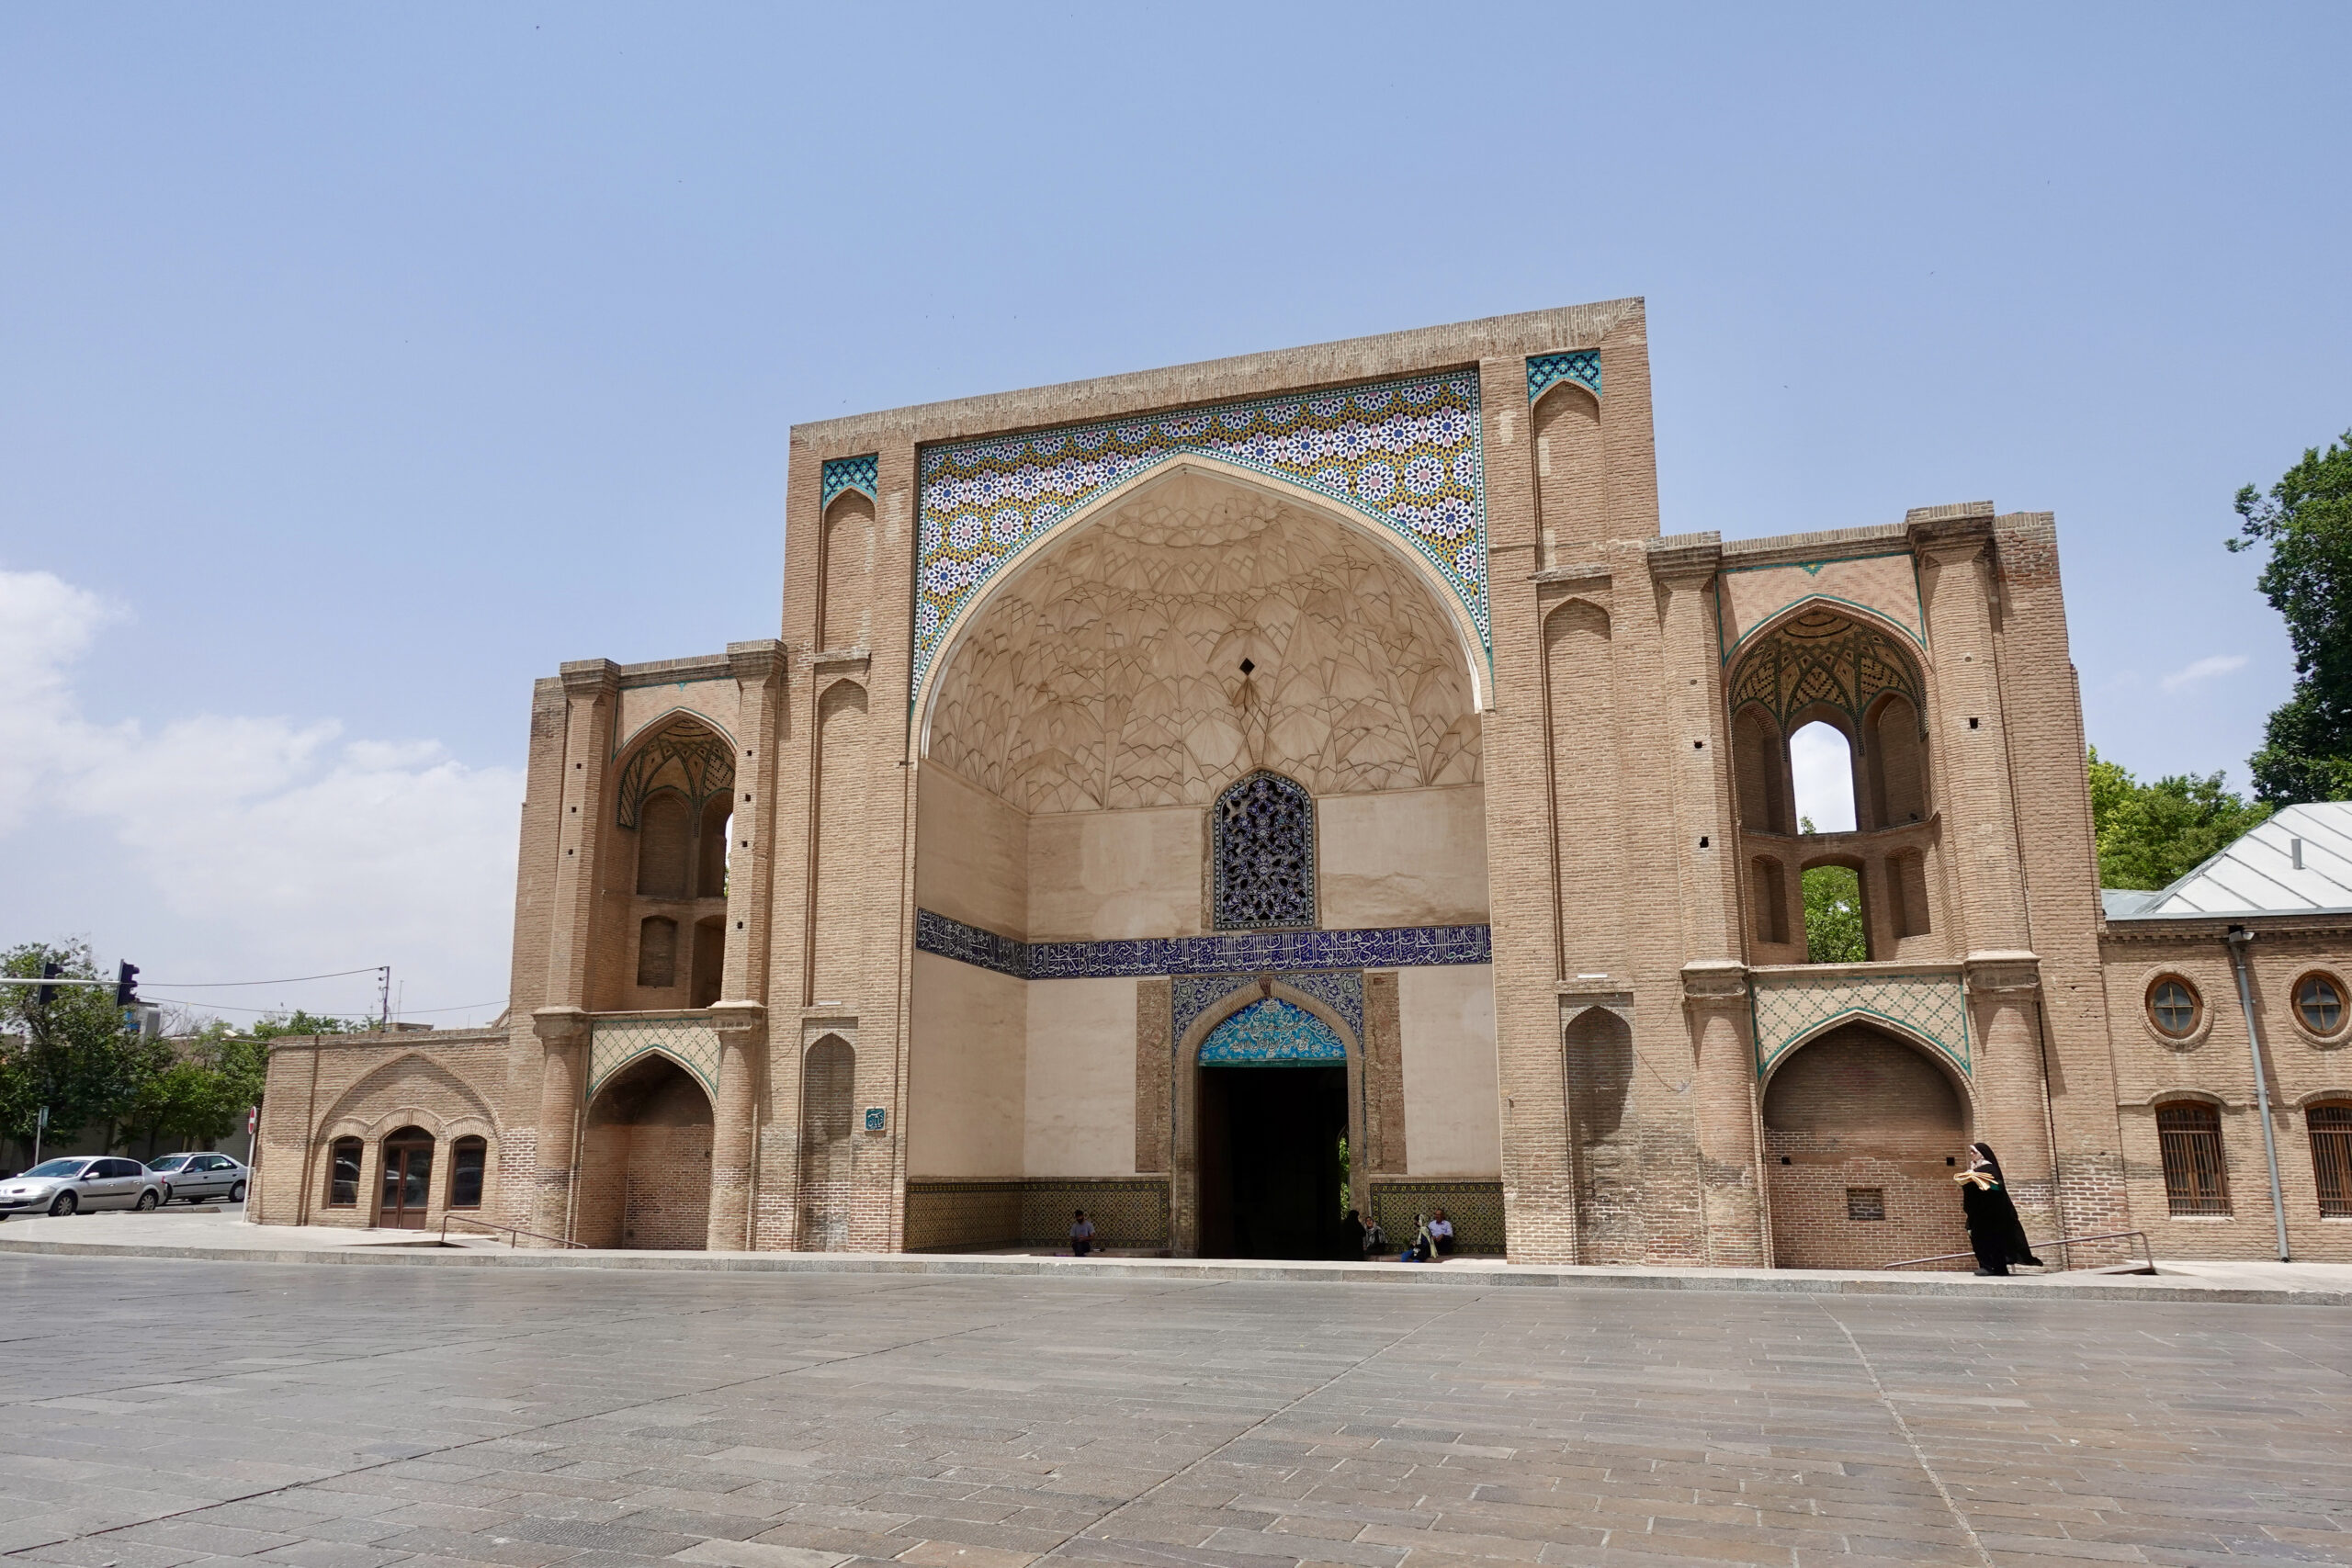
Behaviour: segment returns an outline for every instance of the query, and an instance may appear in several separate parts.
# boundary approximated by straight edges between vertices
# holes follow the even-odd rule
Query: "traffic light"
[[[115,999],[118,1008],[127,1008],[137,1004],[138,998],[136,993],[139,966],[125,962],[119,964]]]
[[[57,987],[51,985],[43,985],[36,988],[35,1006],[44,1010],[54,1000]],[[47,980],[62,976],[62,965],[55,961],[45,961],[42,967],[41,979]]]

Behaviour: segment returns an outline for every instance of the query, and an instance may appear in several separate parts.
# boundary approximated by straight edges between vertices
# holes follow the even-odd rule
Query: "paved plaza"
[[[609,1568],[669,1559],[707,1568],[825,1568],[855,1557],[937,1568],[1020,1568],[1041,1555],[1142,1568],[1547,1564],[2352,1562],[2352,1316],[2335,1307],[1350,1285],[1290,1282],[511,1270],[0,1257],[0,1548],[13,1562],[161,1568],[226,1555],[316,1568],[477,1562],[516,1568]]]

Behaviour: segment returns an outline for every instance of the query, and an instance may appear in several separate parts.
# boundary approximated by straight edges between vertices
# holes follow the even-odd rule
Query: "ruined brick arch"
[[[1761,1089],[1767,1189],[1775,1265],[1786,1268],[1862,1268],[1909,1258],[1967,1253],[1967,1238],[1953,1176],[1959,1151],[1973,1134],[1974,1109],[1968,1083],[1941,1053],[1888,1020],[1848,1016],[1830,1021],[1780,1058]]]

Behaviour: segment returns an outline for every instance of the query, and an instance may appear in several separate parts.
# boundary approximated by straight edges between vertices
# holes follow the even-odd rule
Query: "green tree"
[[[2297,681],[2292,694],[2268,718],[2263,745],[2250,761],[2256,796],[2272,804],[2352,798],[2352,430],[2323,452],[2314,446],[2264,495],[2250,484],[2240,489],[2233,504],[2242,520],[2241,536],[2226,542],[2233,552],[2267,545],[2270,554],[2257,585],[2286,623],[2296,662]]]
[[[128,1028],[107,986],[61,986],[47,1006],[40,1005],[35,987],[0,987],[0,1032],[18,1036],[24,1044],[6,1053],[6,1070],[0,1070],[0,1131],[29,1150],[39,1112],[45,1106],[50,1111],[49,1141],[62,1144],[94,1127],[102,1129],[110,1147],[131,1113],[147,1080],[171,1063],[169,1048]],[[24,943],[0,953],[0,974],[38,977],[46,963],[58,963],[63,977],[96,979],[101,976],[86,942]]]
[[[1808,963],[1860,963],[1868,960],[1868,948],[1858,872],[1849,867],[1828,865],[1813,867],[1801,874],[1801,888],[1804,909],[1807,958]],[[1811,818],[1801,818],[1801,830],[1807,835],[1816,831]]]
[[[2267,801],[2247,801],[2223,786],[2224,773],[2168,775],[2143,785],[2122,765],[2099,759],[2093,748],[2086,761],[2100,882],[2103,888],[2155,889],[2168,886],[2267,818],[2274,807]]]

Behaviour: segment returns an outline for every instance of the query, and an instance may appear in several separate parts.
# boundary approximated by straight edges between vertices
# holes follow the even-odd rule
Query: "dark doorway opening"
[[[1201,1254],[1205,1257],[1307,1259],[1337,1258],[1345,1251],[1340,1239],[1344,1179],[1340,1148],[1349,1130],[1346,1067],[1335,1066],[1214,1066],[1201,1068]]]

